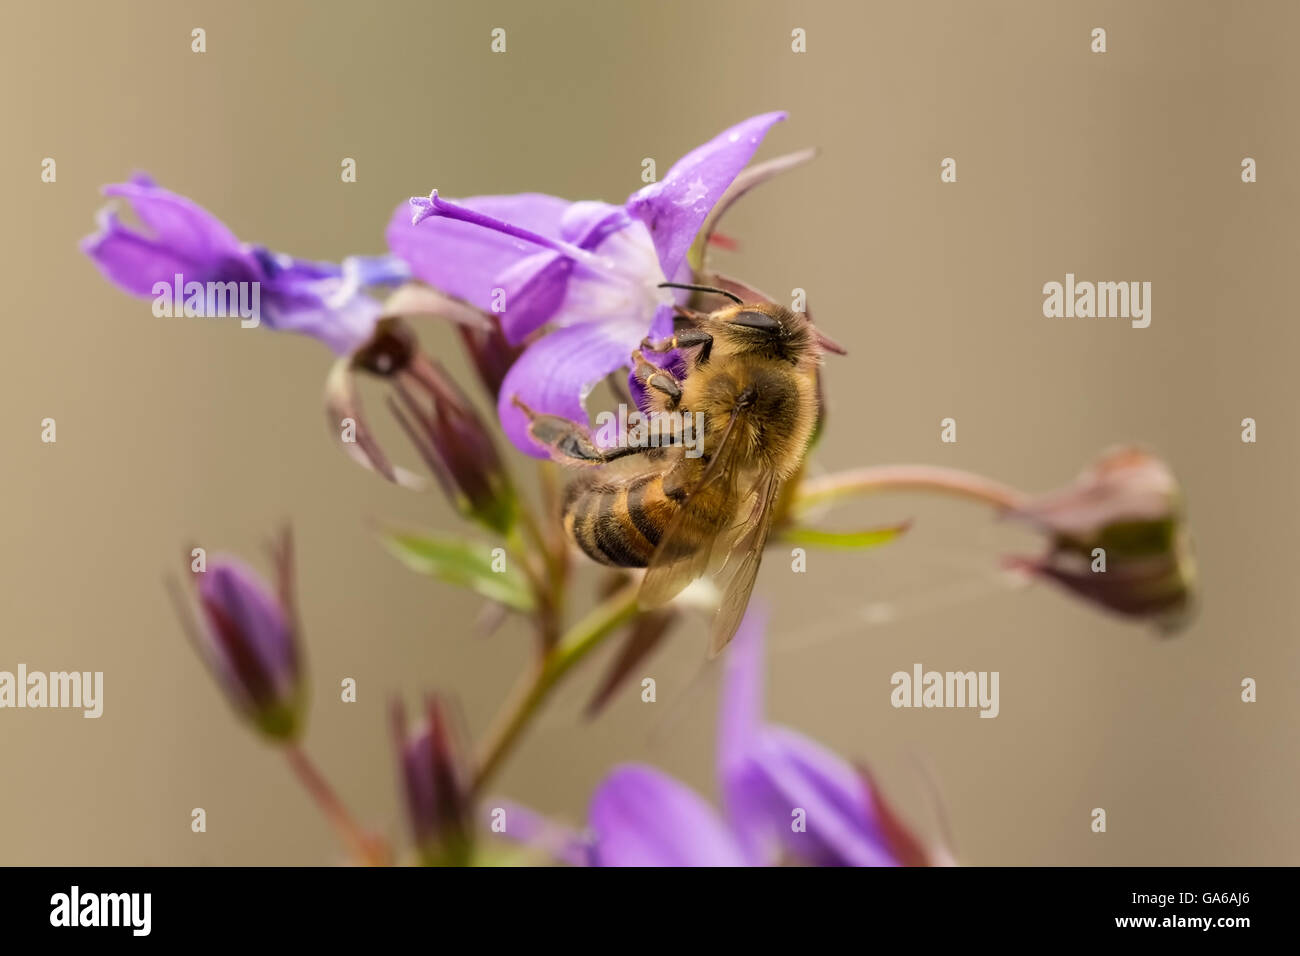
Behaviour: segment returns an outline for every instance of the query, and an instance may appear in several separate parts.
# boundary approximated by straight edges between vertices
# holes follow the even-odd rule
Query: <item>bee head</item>
[[[819,358],[821,338],[815,333],[807,316],[768,301],[746,302],[730,291],[708,286],[665,282],[660,287],[689,289],[719,295],[735,303],[699,318],[698,326],[713,337],[711,353],[721,355],[734,355],[767,358],[789,362],[794,365]]]
[[[796,364],[812,353],[814,342],[808,319],[803,315],[771,302],[740,303],[711,313],[707,324],[708,329],[714,336],[716,349],[723,354],[743,355],[781,360]]]

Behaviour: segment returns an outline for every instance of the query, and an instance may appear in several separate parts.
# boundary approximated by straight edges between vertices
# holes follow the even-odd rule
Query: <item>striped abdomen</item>
[[[716,480],[700,483],[707,464],[701,459],[681,459],[662,470],[627,472],[616,464],[592,472],[571,484],[565,496],[564,517],[565,530],[587,555],[601,564],[624,567],[647,567],[672,520],[681,515],[675,526],[667,560],[678,560],[712,545],[714,538],[732,522],[736,503],[729,492],[732,483]],[[687,487],[692,488],[687,505]]]
[[[568,488],[564,508],[564,526],[569,535],[590,558],[602,564],[624,567],[646,567],[669,521],[678,508],[678,501],[665,494],[663,474],[653,472],[614,478],[595,472],[574,481]]]

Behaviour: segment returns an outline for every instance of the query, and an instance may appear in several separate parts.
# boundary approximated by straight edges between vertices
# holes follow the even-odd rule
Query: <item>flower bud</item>
[[[305,702],[297,624],[292,599],[293,558],[291,540],[287,530],[273,550],[278,578],[276,592],[239,560],[223,556],[212,556],[205,571],[194,572],[194,613],[181,605],[182,618],[197,649],[233,706],[267,736],[280,740],[292,740],[300,733]]]
[[[1081,597],[1123,615],[1151,620],[1162,630],[1172,632],[1187,623],[1194,601],[1195,571],[1188,532],[1184,524],[1181,492],[1167,464],[1138,448],[1126,447],[1108,452],[1070,487],[1029,500],[1010,514],[1030,523],[1051,536],[1051,548],[1042,558],[1012,558],[1008,564],[1052,580]]]
[[[354,373],[359,369],[386,380],[391,389],[387,404],[449,499],[462,514],[501,534],[509,531],[517,514],[516,497],[492,436],[477,411],[441,365],[421,351],[412,331],[397,317],[380,320],[374,335],[348,359],[337,362],[326,386],[326,404],[331,426],[338,429],[346,450],[356,459],[397,483],[419,487],[419,478],[393,466],[370,430],[357,395]],[[341,427],[344,422],[352,424],[350,435]]]
[[[482,384],[494,400],[499,396],[501,384],[508,370],[523,351],[522,346],[512,346],[506,338],[499,323],[493,315],[487,328],[462,324],[457,325],[457,330]]]
[[[413,733],[408,733],[403,708],[396,701],[393,706],[393,730],[401,767],[402,781],[413,838],[421,858],[426,865],[465,865],[468,861],[472,840],[469,787],[446,704],[440,698],[430,697],[426,704],[426,722]]]

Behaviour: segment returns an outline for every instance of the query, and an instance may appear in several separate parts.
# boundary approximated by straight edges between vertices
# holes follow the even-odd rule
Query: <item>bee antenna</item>
[[[692,284],[668,282],[663,282],[658,285],[659,288],[672,288],[717,294],[725,297],[740,305],[744,304],[742,299],[738,296],[728,291],[718,288],[710,286]]]

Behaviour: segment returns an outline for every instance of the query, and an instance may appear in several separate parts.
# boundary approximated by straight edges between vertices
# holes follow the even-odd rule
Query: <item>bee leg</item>
[[[629,446],[602,448],[596,444],[587,428],[561,416],[537,413],[515,397],[511,402],[529,418],[529,435],[539,444],[545,447],[553,460],[565,465],[599,465],[640,451],[641,449]]]
[[[691,348],[697,346],[701,346],[700,350],[696,357],[696,364],[708,363],[713,343],[713,336],[709,333],[700,329],[685,329],[676,335],[674,340],[676,348]]]
[[[675,337],[655,341],[648,336],[640,343],[639,349],[643,351],[649,351],[662,354],[668,352],[676,347],[676,341]]]
[[[633,367],[635,376],[642,386],[652,392],[651,398],[654,404],[664,411],[674,411],[678,409],[682,394],[680,382],[668,371],[648,362],[640,350],[632,354]]]
[[[713,342],[713,335],[703,330],[688,328],[681,331],[671,338],[658,341],[654,341],[647,337],[641,342],[640,349],[659,353],[663,353],[675,349],[681,349],[702,346],[698,358],[698,362],[708,362]]]

